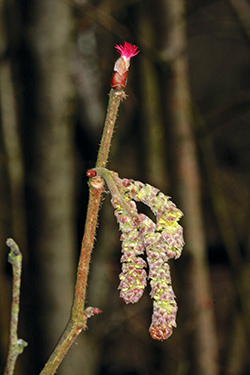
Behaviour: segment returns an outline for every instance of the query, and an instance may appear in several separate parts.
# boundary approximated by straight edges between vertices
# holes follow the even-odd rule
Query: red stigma
[[[125,41],[123,46],[121,45],[116,45],[115,47],[120,54],[127,59],[133,58],[132,57],[137,55],[140,51],[137,46],[131,44]]]

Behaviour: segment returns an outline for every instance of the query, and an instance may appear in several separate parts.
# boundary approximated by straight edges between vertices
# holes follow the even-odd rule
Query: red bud
[[[131,57],[135,56],[141,51],[139,51],[137,46],[131,44],[124,41],[124,45],[116,45],[115,47],[117,50],[121,55],[121,56],[116,62],[114,67],[114,71],[113,75],[111,79],[111,86],[113,89],[120,90],[124,89],[126,85],[127,81],[127,76],[130,64],[130,61]]]
[[[104,312],[100,309],[96,307],[93,308],[93,314],[95,314],[93,315],[102,313]]]
[[[92,169],[88,169],[86,173],[87,177],[92,178],[96,176],[97,175],[96,171],[95,171]]]
[[[127,76],[128,72],[126,72],[122,75],[121,76],[118,72],[114,72],[112,76],[110,84],[113,89],[115,89],[120,90],[125,88],[127,81]]]

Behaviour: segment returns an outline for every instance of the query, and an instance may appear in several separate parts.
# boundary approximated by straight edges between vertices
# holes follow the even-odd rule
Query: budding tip
[[[96,307],[93,308],[93,313],[94,315],[99,314],[104,312],[100,309]]]
[[[137,55],[140,51],[137,46],[136,46],[125,41],[124,40],[124,45],[116,45],[115,47],[120,54],[127,59],[129,59]]]
[[[125,187],[127,187],[131,185],[131,181],[127,179],[125,179],[122,181],[122,185]]]
[[[88,169],[86,173],[87,177],[92,178],[96,176],[97,175],[96,171],[95,171],[92,169]]]

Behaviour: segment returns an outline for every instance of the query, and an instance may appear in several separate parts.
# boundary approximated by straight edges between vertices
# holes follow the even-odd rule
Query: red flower
[[[140,51],[137,46],[131,44],[125,41],[123,46],[121,45],[116,45],[115,47],[117,50],[121,55],[121,56],[116,62],[114,67],[114,71],[113,75],[111,79],[111,87],[114,89],[120,90],[125,88],[127,80],[127,76],[130,64],[130,60],[133,56],[137,55]]]
[[[127,59],[133,58],[132,57],[137,55],[140,51],[137,46],[131,44],[125,41],[123,46],[121,45],[116,45],[115,47],[117,50],[121,55],[121,56],[126,58]]]

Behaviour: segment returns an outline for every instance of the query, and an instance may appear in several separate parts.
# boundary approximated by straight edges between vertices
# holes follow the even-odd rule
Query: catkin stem
[[[102,177],[105,181],[111,193],[113,199],[116,199],[118,204],[120,204],[130,217],[132,220],[136,220],[138,216],[138,215],[133,209],[124,199],[120,193],[120,192],[113,178],[112,174],[109,170],[105,168],[97,167],[98,168],[94,168],[98,175]]]

